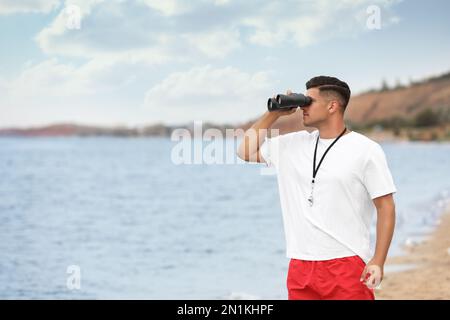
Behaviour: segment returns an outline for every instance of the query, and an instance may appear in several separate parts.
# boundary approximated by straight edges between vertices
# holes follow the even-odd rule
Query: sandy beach
[[[450,299],[450,207],[449,205],[440,218],[440,222],[437,228],[424,242],[412,247],[407,247],[405,255],[388,258],[386,267],[401,264],[407,265],[412,264],[417,268],[396,272],[386,272],[380,289],[376,291],[376,299],[425,299],[429,300],[442,299]]]

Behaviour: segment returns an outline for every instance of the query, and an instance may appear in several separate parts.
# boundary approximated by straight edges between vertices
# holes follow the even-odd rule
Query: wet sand
[[[386,272],[380,289],[375,291],[376,299],[425,299],[429,300],[442,299],[450,299],[450,205],[441,216],[439,224],[437,228],[424,242],[406,249],[406,255],[388,258],[387,263],[385,268],[392,267],[396,265],[407,265],[412,264],[416,266],[415,268],[397,272]]]

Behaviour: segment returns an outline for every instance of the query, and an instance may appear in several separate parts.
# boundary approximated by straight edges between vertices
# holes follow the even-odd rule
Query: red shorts
[[[320,261],[309,261],[294,259],[290,260],[287,280],[288,300],[318,300],[322,299],[345,300],[375,300],[373,289],[369,289],[363,282],[360,282],[360,278],[365,266],[365,262],[358,256],[352,256],[348,257]]]

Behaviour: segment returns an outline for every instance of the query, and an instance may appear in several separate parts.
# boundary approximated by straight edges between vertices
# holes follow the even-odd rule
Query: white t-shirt
[[[315,145],[319,130],[310,132],[303,130],[265,139],[260,148],[260,153],[269,166],[274,167],[277,174],[286,243],[286,253],[288,258],[317,261],[357,255],[367,263],[372,257],[370,250],[370,224],[376,210],[372,199],[397,191],[382,148],[378,143],[355,131],[345,134],[335,143],[327,153],[316,175],[313,195],[314,203],[311,207],[307,200],[311,192],[312,170]],[[320,139],[317,148],[316,163],[317,167],[324,152],[335,139]]]

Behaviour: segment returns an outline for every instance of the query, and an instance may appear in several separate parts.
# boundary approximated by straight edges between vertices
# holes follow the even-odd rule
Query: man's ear
[[[328,111],[331,113],[337,112],[338,111],[340,107],[338,102],[335,100],[331,100],[328,105]]]

